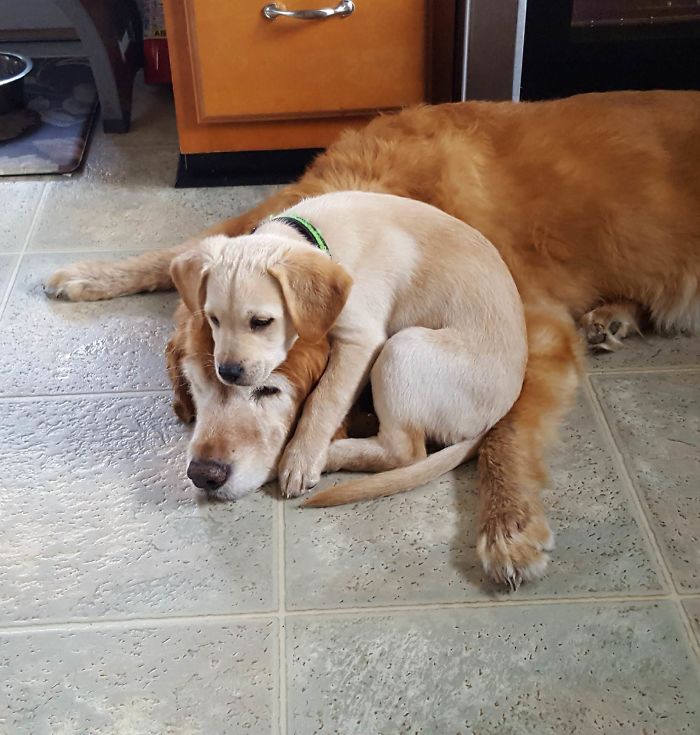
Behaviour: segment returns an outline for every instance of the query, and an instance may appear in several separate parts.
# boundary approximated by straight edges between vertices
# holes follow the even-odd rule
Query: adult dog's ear
[[[177,416],[185,423],[191,423],[195,418],[196,411],[190,390],[189,383],[182,369],[182,361],[185,356],[185,350],[187,319],[192,317],[185,316],[184,306],[180,306],[176,314],[176,329],[166,347],[166,361],[168,374],[170,378],[174,393],[173,408]]]
[[[196,412],[188,382],[181,368],[181,362],[183,355],[179,350],[175,340],[171,338],[166,347],[166,354],[167,368],[174,393],[173,404],[174,413],[185,423],[191,423],[195,418]]]
[[[170,267],[170,276],[183,301],[191,313],[195,314],[203,309],[206,293],[206,284],[209,266],[212,262],[212,254],[203,248],[183,253],[172,260]]]
[[[317,250],[309,249],[308,252],[293,251],[279,263],[270,268],[269,272],[279,283],[295,329],[300,338],[314,344],[325,337],[335,322],[347,301],[352,285],[352,279],[345,269]]]

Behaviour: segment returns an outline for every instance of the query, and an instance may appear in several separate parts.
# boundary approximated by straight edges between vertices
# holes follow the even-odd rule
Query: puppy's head
[[[286,359],[269,377],[264,385],[256,388],[225,385],[216,377],[211,327],[202,312],[195,314],[181,306],[176,315],[176,332],[168,346],[168,366],[175,393],[174,407],[179,417],[189,422],[197,416],[189,449],[187,475],[210,499],[235,500],[253,491],[276,477],[277,464],[286,441],[294,426],[303,402],[324,370],[328,356],[328,343],[324,339],[313,345],[298,339]]]
[[[175,285],[192,313],[202,313],[210,325],[214,341],[214,360],[217,378],[226,385],[263,386],[275,368],[282,365],[297,337],[311,344],[324,339],[345,304],[352,282],[346,271],[321,252],[278,235],[258,234],[232,239],[221,236],[206,239],[199,250],[181,255],[173,261],[171,272]]]

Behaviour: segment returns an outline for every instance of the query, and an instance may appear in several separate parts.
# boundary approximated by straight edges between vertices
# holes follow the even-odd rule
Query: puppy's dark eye
[[[253,317],[250,322],[250,326],[252,330],[258,330],[263,329],[269,326],[274,320],[273,318],[263,318]]]
[[[210,314],[209,319],[212,325],[219,328],[220,324],[219,319],[215,316]]]
[[[278,394],[280,393],[280,389],[274,386],[263,386],[254,390],[254,398],[259,399]]]

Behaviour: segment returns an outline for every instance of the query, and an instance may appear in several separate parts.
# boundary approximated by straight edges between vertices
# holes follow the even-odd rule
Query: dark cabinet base
[[[193,154],[180,155],[175,186],[179,188],[198,187],[258,185],[288,183],[298,178],[310,163],[324,149],[318,148]]]

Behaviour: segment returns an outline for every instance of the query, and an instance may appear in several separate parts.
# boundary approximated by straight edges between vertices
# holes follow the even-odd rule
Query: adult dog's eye
[[[254,390],[254,398],[258,399],[274,395],[280,393],[280,389],[274,386],[263,386]]]
[[[211,314],[209,314],[209,319],[212,325],[219,328],[220,324],[219,319],[215,316]]]
[[[263,329],[269,326],[274,320],[273,318],[263,318],[253,317],[250,322],[250,326],[252,330],[258,330]]]

